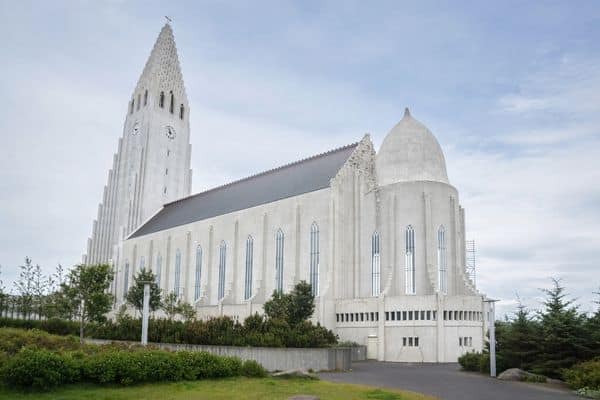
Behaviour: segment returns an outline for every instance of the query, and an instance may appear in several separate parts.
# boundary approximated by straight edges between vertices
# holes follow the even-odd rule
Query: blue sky
[[[0,0],[3,60],[0,64],[0,138],[3,142],[0,163],[0,278],[10,290],[18,266],[26,254],[50,272],[58,262],[68,266],[80,261],[122,127],[129,98],[166,15],[171,16],[191,108],[194,192],[357,140],[369,131],[377,147],[387,132],[400,119],[405,106],[434,132],[445,151],[450,182],[459,189],[467,220],[467,237],[477,241],[478,288],[501,301],[500,312],[512,309],[516,293],[531,308],[539,307],[539,288],[549,286],[549,277],[559,277],[585,310],[592,310],[592,292],[600,287],[600,6],[599,2],[354,2],[350,1],[146,2],[107,1],[37,2]]]

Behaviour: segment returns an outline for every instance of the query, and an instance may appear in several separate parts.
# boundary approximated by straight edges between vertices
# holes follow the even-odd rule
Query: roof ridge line
[[[311,156],[298,160],[264,171],[253,174],[240,179],[229,182],[222,185],[211,188],[204,191],[189,195],[173,201],[163,204],[163,207],[177,203],[187,199],[221,189],[259,176],[268,174],[286,168],[317,158],[321,157],[353,147],[355,147],[361,142],[355,142],[350,144],[335,148],[328,151]]]

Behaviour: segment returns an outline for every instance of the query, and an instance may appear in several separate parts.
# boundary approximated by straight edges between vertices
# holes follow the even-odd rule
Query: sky
[[[444,150],[450,182],[457,188],[466,211],[467,239],[476,240],[477,288],[497,300],[500,314],[513,312],[518,300],[532,309],[540,308],[541,289],[551,285],[550,277],[558,278],[585,311],[595,310],[593,294],[600,286],[600,3],[592,1],[565,2],[393,1],[60,1],[0,1],[0,34],[3,38],[0,71],[0,279],[9,291],[26,255],[50,274],[58,263],[68,267],[80,262],[123,125],[130,97],[166,15],[171,17],[189,100],[195,192],[356,141],[369,132],[377,149],[388,131],[401,119],[405,106],[435,134]]]

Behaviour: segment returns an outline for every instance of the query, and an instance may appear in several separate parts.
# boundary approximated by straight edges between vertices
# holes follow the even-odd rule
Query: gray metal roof
[[[355,149],[358,143],[350,145],[289,164],[218,187],[166,204],[159,212],[130,235],[133,238],[182,225],[221,215],[329,187],[330,181],[337,173]]]

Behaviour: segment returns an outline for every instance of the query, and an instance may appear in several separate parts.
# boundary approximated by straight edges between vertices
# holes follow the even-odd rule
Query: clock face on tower
[[[175,129],[171,126],[167,125],[165,128],[165,131],[167,138],[172,140],[175,138],[176,134]]]
[[[140,127],[138,122],[135,122],[132,128],[131,134],[134,135],[140,134],[139,133]]]

